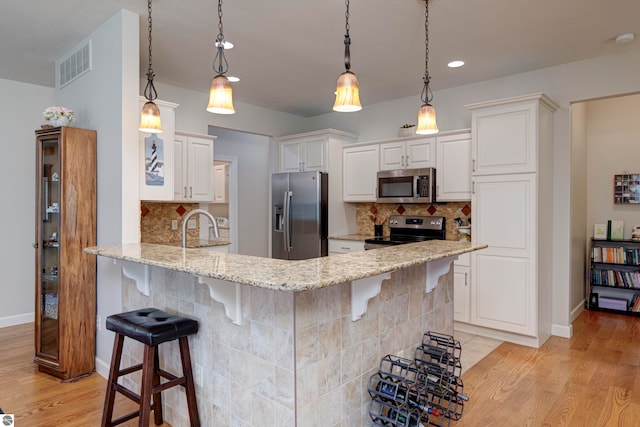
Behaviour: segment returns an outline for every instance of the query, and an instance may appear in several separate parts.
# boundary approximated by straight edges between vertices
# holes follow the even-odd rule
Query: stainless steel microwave
[[[381,203],[434,203],[436,200],[435,168],[422,168],[420,169],[407,169],[380,171],[377,174],[377,201]]]

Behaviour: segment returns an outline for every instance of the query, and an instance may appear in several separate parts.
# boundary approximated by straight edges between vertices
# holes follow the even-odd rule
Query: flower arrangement
[[[60,106],[52,106],[45,109],[43,113],[43,117],[47,122],[52,123],[57,123],[67,121],[69,124],[75,120],[73,111],[67,108]]]
[[[401,127],[400,126],[399,133],[401,137],[411,136],[415,134],[416,126],[415,124],[404,123]]]

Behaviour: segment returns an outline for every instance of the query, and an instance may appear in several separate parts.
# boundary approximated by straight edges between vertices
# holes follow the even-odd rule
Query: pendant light
[[[232,89],[231,84],[225,74],[228,70],[228,63],[224,53],[225,45],[225,41],[223,33],[222,14],[222,0],[218,0],[218,13],[219,21],[218,25],[219,31],[215,44],[217,51],[216,55],[213,61],[213,70],[217,73],[211,82],[209,102],[206,110],[213,113],[220,114],[235,114],[232,98]]]
[[[151,0],[148,0],[148,38],[149,44],[148,49],[149,55],[149,59],[147,75],[147,84],[144,91],[144,95],[147,101],[143,106],[141,113],[141,118],[139,131],[151,133],[161,133],[162,131],[160,112],[158,106],[153,102],[157,97],[157,93],[153,81],[155,75],[152,69],[152,4]]]
[[[359,97],[359,87],[356,75],[350,71],[350,56],[349,13],[349,0],[345,0],[346,10],[345,16],[346,22],[345,26],[346,30],[344,42],[345,47],[344,60],[346,70],[339,77],[337,82],[336,97],[333,110],[339,112],[351,112],[360,111],[362,108]]]
[[[429,84],[430,80],[428,69],[429,39],[428,34],[429,8],[428,6],[429,0],[425,0],[425,73],[423,80],[424,84],[421,97],[423,104],[420,108],[418,116],[418,122],[416,133],[417,134],[425,135],[439,133],[436,122],[436,113],[434,108],[431,104],[433,97]]]

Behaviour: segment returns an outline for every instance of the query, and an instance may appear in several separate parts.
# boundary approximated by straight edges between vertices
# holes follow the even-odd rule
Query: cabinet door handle
[[[472,194],[475,194],[475,181],[472,181]]]
[[[189,193],[189,198],[193,198],[192,192],[192,188],[190,185],[189,189],[190,195]]]
[[[468,284],[468,273],[465,272],[465,286],[469,285]]]
[[[351,248],[347,247],[341,247],[341,249],[345,250],[349,250]]]
[[[475,172],[476,168],[475,167],[475,159],[472,159],[472,172]]]
[[[439,186],[438,184],[436,187],[436,193],[439,197],[441,195],[440,193]]]
[[[39,246],[37,242],[33,242],[35,243],[32,243],[33,248],[36,248],[36,250]]]

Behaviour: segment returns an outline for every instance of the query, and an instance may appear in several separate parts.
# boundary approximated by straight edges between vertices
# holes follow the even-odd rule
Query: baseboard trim
[[[572,337],[573,329],[573,325],[571,324],[567,326],[565,325],[552,324],[551,331],[552,335],[554,336],[558,336],[564,338],[570,338]]]
[[[493,329],[459,322],[454,322],[454,330],[460,331],[490,338],[509,342],[530,347],[539,348],[546,340],[546,338],[537,338]]]
[[[585,301],[584,299],[578,303],[571,311],[570,319],[571,323],[585,310],[586,299]]]
[[[33,323],[35,320],[35,312],[31,312],[17,315],[4,317],[0,317],[0,328],[2,328],[19,325],[29,323]]]
[[[101,359],[97,357],[95,359],[95,363],[96,373],[106,379],[108,378],[110,369],[110,362],[106,363]]]

